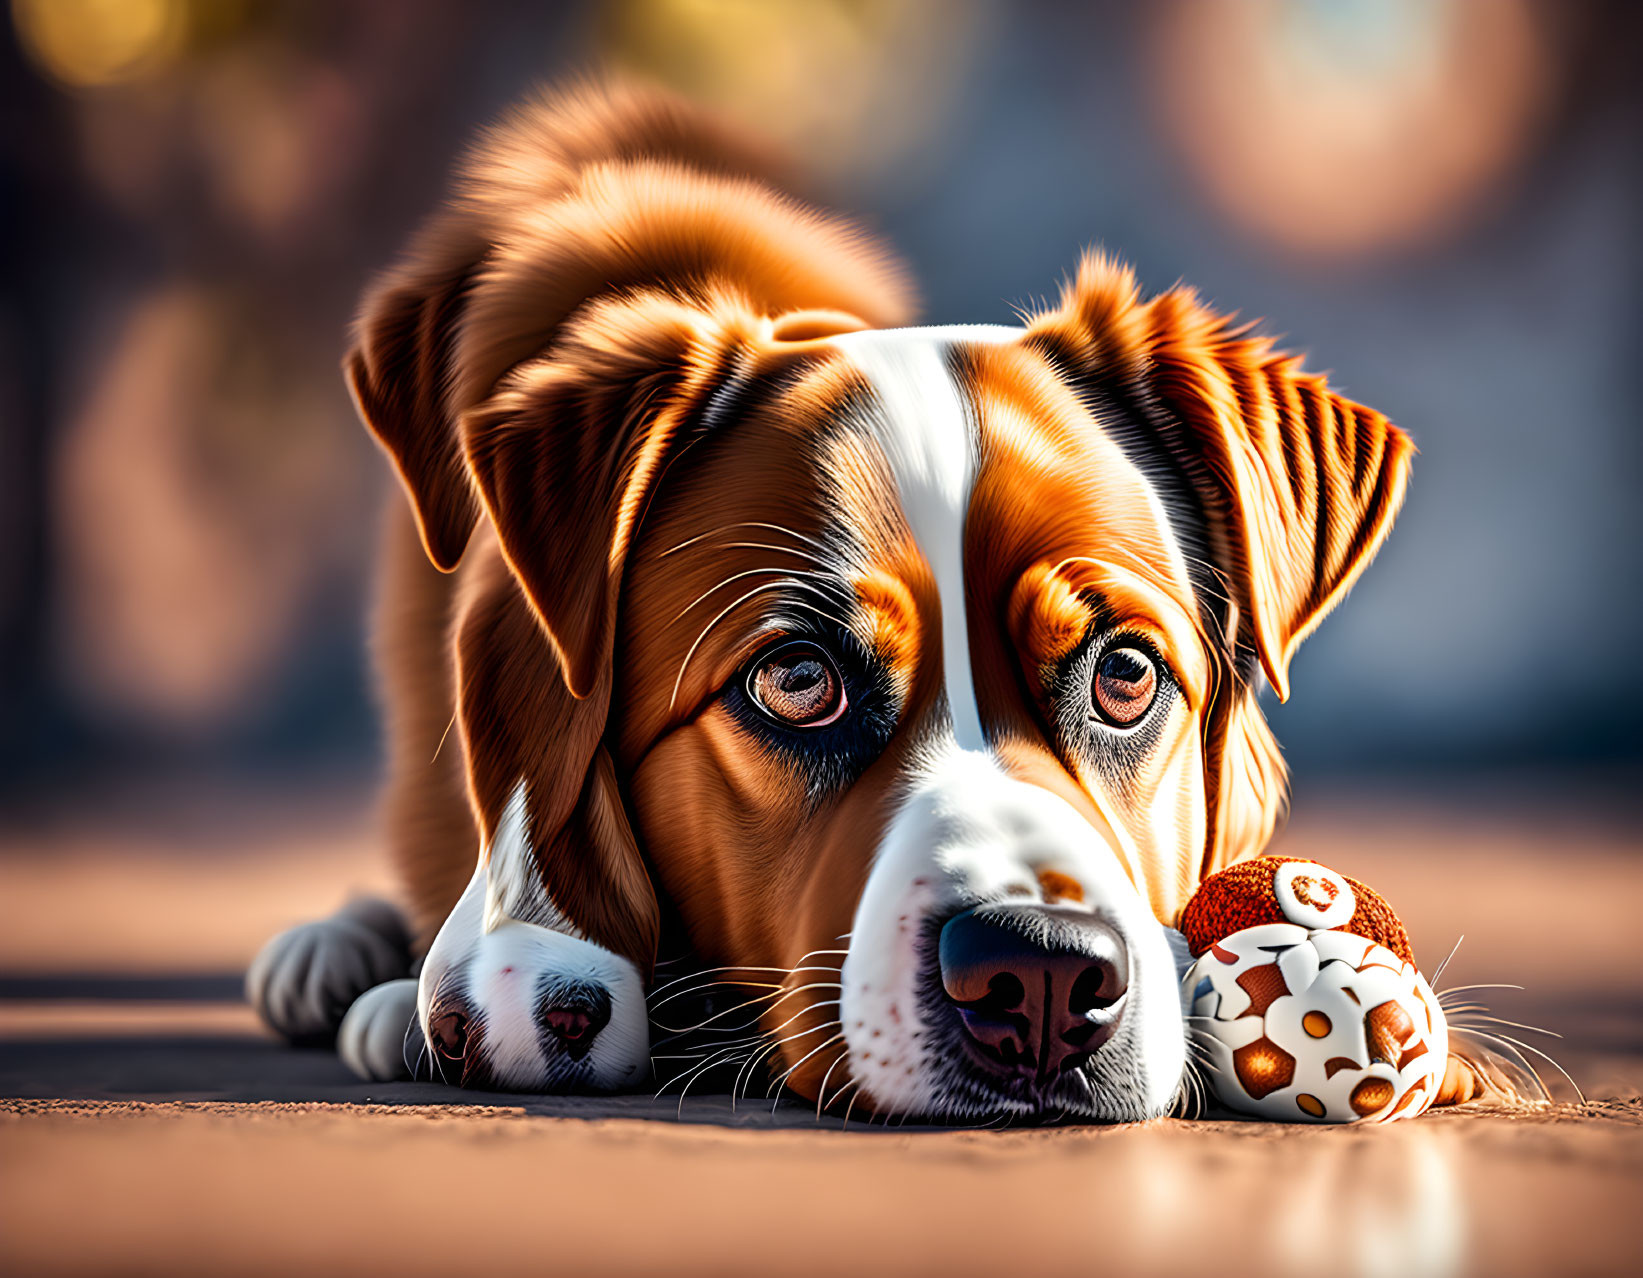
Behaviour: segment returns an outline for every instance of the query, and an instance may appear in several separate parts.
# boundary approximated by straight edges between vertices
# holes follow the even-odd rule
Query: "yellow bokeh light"
[[[928,141],[955,94],[978,35],[981,8],[972,0],[614,0],[601,11],[601,51],[618,67],[658,81],[721,110],[748,127],[803,156],[807,169],[834,176],[884,175]]]
[[[71,88],[93,88],[141,79],[171,64],[182,50],[186,28],[186,0],[12,0],[12,17],[21,47],[35,64],[56,82]]]

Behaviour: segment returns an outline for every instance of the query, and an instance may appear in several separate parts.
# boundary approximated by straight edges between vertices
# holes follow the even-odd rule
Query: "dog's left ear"
[[[1288,667],[1295,649],[1351,587],[1384,541],[1405,493],[1413,444],[1381,415],[1332,392],[1322,376],[1303,371],[1300,359],[1273,351],[1271,343],[1205,306],[1189,290],[1178,288],[1142,303],[1133,273],[1098,255],[1087,256],[1058,309],[1034,323],[1029,338],[1046,344],[1098,404],[1124,414],[1150,435],[1192,485],[1205,511],[1219,566],[1231,582],[1244,641],[1252,645],[1279,700],[1288,699]]]

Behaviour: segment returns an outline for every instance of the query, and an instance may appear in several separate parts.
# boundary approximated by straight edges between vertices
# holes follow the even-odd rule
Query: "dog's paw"
[[[351,1071],[366,1081],[393,1081],[413,1078],[413,1052],[420,1056],[422,1048],[420,1033],[411,1041],[416,1022],[418,983],[415,979],[397,979],[374,987],[359,997],[346,1013],[338,1030],[337,1047],[339,1055]]]
[[[383,983],[405,977],[411,968],[410,939],[404,920],[394,907],[379,900],[362,900],[351,903],[329,918],[291,928],[268,941],[246,972],[246,998],[272,1029],[294,1042],[329,1040],[358,996]]]

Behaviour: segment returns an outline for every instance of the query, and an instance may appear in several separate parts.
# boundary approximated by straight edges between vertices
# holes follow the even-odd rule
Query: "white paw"
[[[411,1050],[405,1046],[417,1013],[418,982],[413,979],[396,979],[372,988],[358,998],[345,1015],[338,1030],[337,1049],[343,1061],[353,1073],[368,1081],[389,1081],[412,1078],[412,1051],[421,1049],[420,1033]]]
[[[268,941],[246,972],[246,997],[268,1025],[287,1038],[297,1041],[330,1038],[357,997],[378,984],[406,976],[410,969],[409,940],[402,919],[394,908],[380,901],[356,901],[329,918],[291,928]]]

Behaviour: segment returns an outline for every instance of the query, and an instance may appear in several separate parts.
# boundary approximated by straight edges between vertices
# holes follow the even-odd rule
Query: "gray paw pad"
[[[412,1078],[412,1051],[421,1048],[420,1033],[412,1047],[407,1046],[416,1017],[418,982],[413,979],[397,979],[374,987],[359,997],[345,1015],[338,1031],[337,1047],[340,1056],[351,1071],[367,1081],[389,1081]]]
[[[410,969],[409,938],[399,913],[381,901],[358,901],[326,919],[298,926],[271,938],[254,960],[246,975],[246,998],[270,1027],[292,1041],[323,1040],[334,1034],[349,1008],[361,994],[382,983],[406,976]]]

